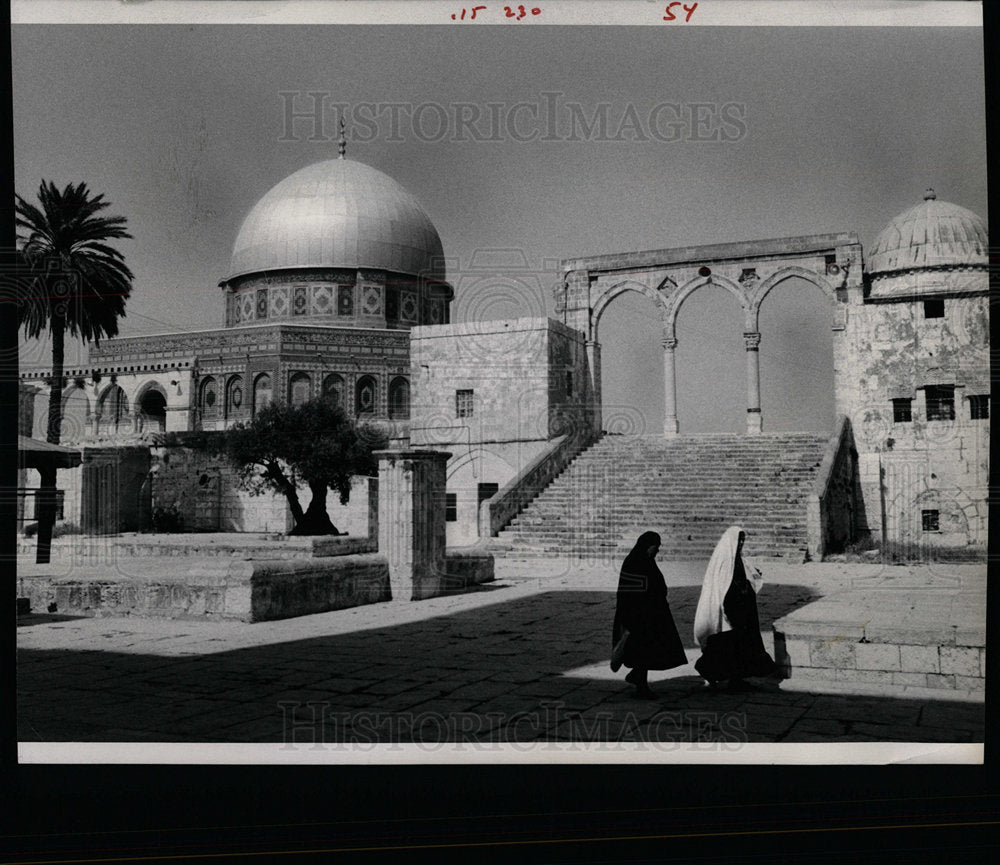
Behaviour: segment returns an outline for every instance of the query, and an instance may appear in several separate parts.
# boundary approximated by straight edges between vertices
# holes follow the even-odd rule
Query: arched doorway
[[[403,377],[397,377],[391,381],[389,388],[389,419],[408,419],[410,415],[410,388],[408,380]]]
[[[100,417],[99,426],[100,432],[107,434],[112,434],[131,431],[132,425],[129,409],[129,402],[124,390],[116,384],[112,384],[107,388],[102,396],[99,406],[99,413]]]
[[[272,398],[272,384],[270,375],[266,373],[262,373],[254,379],[253,406],[253,413],[255,414],[270,405]]]
[[[160,386],[152,385],[140,397],[137,408],[141,431],[148,432],[164,432],[166,425],[166,408],[167,398]]]
[[[594,325],[595,337],[601,345],[600,367],[602,427],[608,433],[633,435],[662,433],[664,417],[664,377],[661,312],[655,300],[636,289],[624,288],[596,312]]]
[[[764,298],[759,311],[758,328],[761,335],[759,350],[761,405],[764,431],[769,433],[790,432],[832,432],[835,419],[835,405],[832,318],[834,301],[817,285],[799,276],[791,276],[777,283]]]
[[[292,406],[299,406],[309,401],[311,394],[311,378],[307,373],[299,372],[292,375],[289,382],[289,388],[288,403]]]
[[[745,434],[747,429],[747,382],[745,341],[743,336],[745,317],[741,302],[730,290],[714,284],[705,284],[698,287],[682,301],[677,314],[675,331],[677,342],[675,358],[678,429],[681,434],[726,433]]]

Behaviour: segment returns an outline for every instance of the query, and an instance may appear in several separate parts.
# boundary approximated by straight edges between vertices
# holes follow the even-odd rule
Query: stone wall
[[[559,322],[544,318],[524,318],[416,328],[411,332],[411,377],[413,392],[410,431],[410,446],[438,448],[452,453],[447,476],[447,493],[452,497],[446,536],[449,547],[475,544],[480,536],[480,508],[486,484],[502,488],[547,450],[551,439],[567,435],[587,435],[593,426],[592,405],[594,398],[584,336]],[[471,406],[458,406],[458,391],[471,391]]]
[[[972,419],[972,397],[989,395],[988,299],[984,296],[945,296],[943,317],[926,318],[923,300],[906,299],[889,303],[860,303],[851,306],[845,338],[847,364],[852,374],[837,377],[838,408],[851,418],[858,453],[862,495],[868,524],[877,538],[882,533],[890,544],[905,544],[985,547],[987,535],[987,493],[989,445],[989,419]],[[934,419],[928,416],[928,386],[954,388],[954,419]],[[893,400],[909,401],[910,420],[895,416]],[[924,512],[937,511],[938,530],[924,529]]]

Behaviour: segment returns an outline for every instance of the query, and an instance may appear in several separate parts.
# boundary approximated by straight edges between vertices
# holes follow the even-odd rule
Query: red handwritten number
[[[665,11],[664,21],[672,21],[676,20],[676,16],[673,11],[673,7],[681,6],[686,14],[685,19],[685,23],[690,21],[692,15],[697,7],[697,1],[689,6],[683,3],[679,0],[675,0],[666,6]]]
[[[470,20],[475,20],[476,18],[477,11],[481,11],[486,9],[486,6],[477,6],[472,8],[470,18]],[[466,16],[466,8],[461,10],[460,16],[456,19],[456,14],[451,14],[451,19],[454,20],[464,20]]]

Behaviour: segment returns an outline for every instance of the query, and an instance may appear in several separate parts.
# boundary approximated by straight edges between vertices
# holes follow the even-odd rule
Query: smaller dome
[[[868,257],[868,270],[870,275],[905,270],[962,265],[987,266],[987,229],[982,219],[970,210],[951,203],[938,200],[933,190],[929,189],[925,192],[923,202],[898,215],[878,234]]]

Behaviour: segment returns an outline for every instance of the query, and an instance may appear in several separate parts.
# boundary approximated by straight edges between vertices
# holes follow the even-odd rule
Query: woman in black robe
[[[654,559],[660,547],[660,536],[654,532],[647,532],[641,535],[622,565],[617,593],[616,611],[613,624],[612,646],[619,649],[614,654],[612,668],[616,670],[621,665],[632,668],[625,680],[636,686],[638,697],[645,699],[655,698],[655,694],[649,687],[647,680],[648,670],[666,670],[687,664],[687,658],[667,601],[667,590],[664,578]]]
[[[752,568],[753,582],[749,579],[742,555],[745,533],[737,526],[732,526],[723,534],[708,565],[695,617],[695,637],[703,652],[694,667],[710,686],[727,679],[731,686],[738,688],[744,678],[770,675],[775,669],[774,662],[765,649],[760,631],[756,594],[759,583],[759,572]]]

